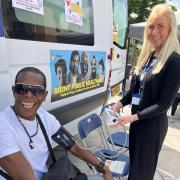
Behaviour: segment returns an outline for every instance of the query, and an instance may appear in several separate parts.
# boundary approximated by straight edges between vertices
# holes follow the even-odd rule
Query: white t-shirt
[[[30,149],[29,144],[29,138],[19,121],[11,107],[7,107],[5,110],[0,113],[0,158],[11,154],[20,151],[24,154],[25,157],[32,167],[34,171],[35,176],[37,180],[40,180],[43,173],[47,172],[47,168],[46,163],[49,153],[47,145],[44,137],[41,130],[40,125],[38,127],[38,132],[36,136],[32,137],[32,140],[34,144],[34,149]],[[60,127],[61,126],[58,120],[51,114],[41,108],[39,108],[38,112],[37,112],[40,117],[47,132],[50,141],[52,144],[52,140],[51,137]],[[35,120],[32,121],[24,120],[22,118],[22,122],[26,128],[29,134],[32,135],[36,132],[37,126],[37,121]],[[1,176],[0,175],[0,180],[1,180]]]

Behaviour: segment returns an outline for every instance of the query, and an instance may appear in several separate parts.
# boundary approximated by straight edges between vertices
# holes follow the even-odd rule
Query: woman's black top
[[[124,106],[130,104],[131,104],[132,98],[132,94],[139,92],[139,91],[141,87],[140,97],[140,101],[139,105],[132,105],[132,114],[138,113],[137,114],[139,119],[147,119],[159,116],[160,115],[165,114],[172,103],[180,84],[180,54],[173,52],[170,56],[166,62],[164,66],[159,73],[155,74],[149,74],[143,78],[143,81],[141,86],[140,75],[133,75],[132,78],[129,91],[126,94],[120,101],[123,105]]]

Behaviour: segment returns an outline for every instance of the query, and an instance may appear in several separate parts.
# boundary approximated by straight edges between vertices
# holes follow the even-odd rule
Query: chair
[[[110,144],[112,144],[113,148],[114,151],[115,149],[114,145],[119,147],[121,148],[117,150],[120,150],[125,151],[129,149],[129,135],[127,131],[126,130],[125,126],[122,126],[123,130],[123,131],[111,133],[110,135],[108,127],[109,126],[105,123],[107,122],[104,122],[105,126],[106,129],[108,133],[108,137],[107,139]],[[103,107],[101,111],[101,118],[103,121],[103,113],[105,109],[105,108],[109,108],[115,103],[110,103],[112,104],[109,104]],[[120,112],[119,113],[120,115]]]
[[[95,130],[99,130],[99,138],[97,135],[96,137],[101,139],[104,147],[104,145],[103,141],[107,141],[104,135],[104,133],[102,127],[102,122],[100,116],[98,116],[98,115],[94,113],[84,118],[78,122],[78,130],[79,134],[84,146],[87,148],[89,148],[87,145],[87,141],[88,135],[90,138],[90,133],[95,132]],[[119,178],[123,178],[124,177],[128,174],[130,165],[129,158],[127,155],[121,154],[118,153],[109,149],[97,149],[95,153],[97,156],[102,158],[105,160],[110,159],[114,161],[112,162],[122,163],[123,165],[123,167],[121,172],[116,172],[110,169],[112,173],[112,175]]]

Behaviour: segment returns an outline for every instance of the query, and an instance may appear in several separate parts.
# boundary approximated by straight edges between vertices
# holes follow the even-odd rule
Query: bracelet
[[[98,172],[102,172],[103,167],[105,166],[105,162],[101,161],[99,165],[98,165],[96,169],[97,169]]]

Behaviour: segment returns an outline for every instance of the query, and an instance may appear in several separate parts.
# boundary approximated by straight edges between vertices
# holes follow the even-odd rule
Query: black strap
[[[36,113],[36,118],[37,118],[40,125],[42,131],[47,144],[49,152],[53,162],[54,164],[56,161],[55,156],[51,145],[46,131],[41,119],[39,115],[37,114]]]
[[[0,175],[6,179],[7,180],[13,180],[8,174],[1,170],[0,171]]]

